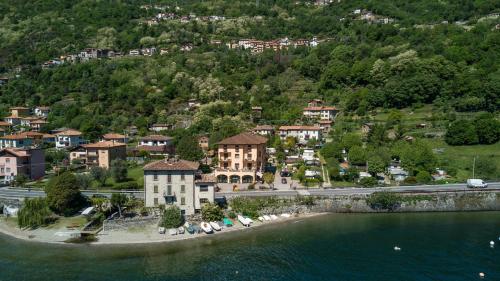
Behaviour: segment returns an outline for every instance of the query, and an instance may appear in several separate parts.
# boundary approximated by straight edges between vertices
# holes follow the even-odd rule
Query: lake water
[[[487,280],[500,280],[500,212],[482,212],[476,213],[367,214],[335,214],[300,220],[295,223],[267,226],[248,230],[244,232],[214,236],[210,238],[164,244],[124,246],[50,245],[26,242],[0,236],[0,280],[343,280],[405,280],[437,280],[441,281],[480,280],[478,273],[484,271]],[[496,248],[489,248],[490,239],[496,242]],[[402,251],[393,251],[395,245],[401,247]]]

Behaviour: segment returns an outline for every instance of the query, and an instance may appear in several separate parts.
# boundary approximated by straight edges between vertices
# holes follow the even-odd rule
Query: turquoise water
[[[126,246],[50,245],[26,242],[0,236],[0,280],[343,280],[420,280],[454,280],[480,280],[477,273],[484,272],[487,280],[500,280],[500,212],[486,212],[482,213],[373,214],[335,214],[301,220],[295,223],[267,226],[238,233],[214,236],[210,238],[166,244]],[[489,240],[495,240],[497,247],[490,249]],[[395,244],[403,249],[399,252],[393,250]]]

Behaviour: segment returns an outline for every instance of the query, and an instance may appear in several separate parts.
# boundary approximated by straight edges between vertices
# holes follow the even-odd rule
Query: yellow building
[[[217,157],[218,159],[218,166],[214,172],[218,183],[253,183],[259,178],[260,178],[264,170],[264,166],[267,160],[266,153],[266,149],[267,138],[249,133],[241,133],[241,134],[230,137],[223,140],[218,143]]]

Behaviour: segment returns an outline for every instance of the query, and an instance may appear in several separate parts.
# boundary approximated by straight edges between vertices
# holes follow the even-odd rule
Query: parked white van
[[[467,187],[472,188],[487,188],[488,184],[482,180],[480,179],[468,179],[467,182]]]

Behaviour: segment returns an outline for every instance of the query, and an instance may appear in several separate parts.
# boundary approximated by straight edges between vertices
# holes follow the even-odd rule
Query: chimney
[[[165,155],[165,162],[167,162],[168,163],[170,158],[168,153],[166,154]]]

